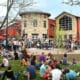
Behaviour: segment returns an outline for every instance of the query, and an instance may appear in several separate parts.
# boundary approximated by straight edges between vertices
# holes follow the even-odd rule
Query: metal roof
[[[20,15],[20,16],[30,13],[42,14],[44,14],[50,16],[51,16],[51,14],[47,12],[39,11],[32,10],[30,11],[23,11],[19,13]]]
[[[80,15],[75,13],[65,12],[66,11],[62,12],[56,17],[54,18],[57,18],[63,14],[67,13],[68,14],[74,16],[78,18],[80,18]]]

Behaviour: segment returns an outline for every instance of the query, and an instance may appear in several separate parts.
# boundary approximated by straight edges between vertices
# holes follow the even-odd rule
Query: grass
[[[21,73],[19,77],[18,80],[27,80],[27,78],[22,76],[22,72],[26,70],[26,67],[23,66],[20,66],[20,61],[19,60],[9,60],[12,67],[12,69],[16,73],[16,72],[20,72]],[[80,65],[77,64],[76,65],[69,65],[70,68],[76,71],[76,72],[80,72]],[[37,76],[35,80],[41,80],[39,76],[39,70],[36,71],[37,74]],[[62,68],[67,67],[67,66],[63,66],[63,65],[61,65]],[[0,68],[0,70],[5,70],[4,68]],[[80,80],[80,77],[79,76],[77,80]],[[0,60],[0,62],[2,61]],[[1,59],[1,58],[0,58]]]

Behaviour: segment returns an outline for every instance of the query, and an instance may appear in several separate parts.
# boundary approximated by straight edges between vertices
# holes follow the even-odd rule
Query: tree
[[[7,10],[8,12],[6,14],[5,17],[0,27],[0,29],[3,27],[7,19],[8,16],[8,13],[10,15],[10,12],[11,12],[11,15],[12,15],[12,12],[11,11],[14,10],[15,13],[15,11],[17,12],[14,18],[13,18],[13,21],[19,13],[21,10],[24,10],[27,9],[27,7],[32,6],[34,2],[34,0],[8,0],[9,4],[8,4],[8,9]],[[3,6],[6,6],[7,7],[7,5],[4,4]],[[12,16],[11,17],[12,17]]]
[[[61,48],[59,47],[63,47],[63,38],[64,32],[62,28],[61,29],[60,31],[59,28],[59,24],[56,28],[56,35],[54,39],[54,44],[55,42],[56,47]]]

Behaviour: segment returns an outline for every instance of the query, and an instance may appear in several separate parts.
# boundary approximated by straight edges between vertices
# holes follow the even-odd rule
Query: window
[[[47,34],[43,34],[43,38],[47,38]]]
[[[54,27],[54,25],[50,24],[50,28],[53,29]]]
[[[24,27],[27,27],[27,21],[25,19],[24,23]]]
[[[23,37],[27,38],[28,36],[29,35],[24,33],[23,36]]]
[[[33,22],[33,26],[36,27],[37,27],[37,22],[36,18]]]
[[[38,34],[32,34],[32,38],[33,40],[38,39]]]
[[[68,16],[63,16],[59,21],[59,27],[60,25],[59,30],[63,29],[61,30],[72,30],[72,18]]]
[[[48,37],[53,38],[55,37],[51,35],[51,36]]]
[[[43,21],[43,25],[45,29],[46,27],[46,21]]]
[[[44,15],[44,18],[46,18],[46,15]]]
[[[26,34],[25,32],[25,38],[29,37],[28,36],[27,32]]]

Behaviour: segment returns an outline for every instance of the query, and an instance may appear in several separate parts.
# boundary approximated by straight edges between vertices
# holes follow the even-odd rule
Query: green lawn
[[[20,66],[19,61],[20,60],[9,60],[11,65],[14,72],[20,72],[20,76],[19,76],[18,80],[28,80],[26,78],[22,77],[22,72],[25,71],[26,67],[22,66]],[[80,65],[72,65],[68,66],[72,69],[73,69],[78,72],[80,72]],[[39,71],[37,69],[36,74],[37,72],[37,76],[35,80],[41,80],[39,77]],[[4,68],[0,68],[0,70],[6,70]],[[61,65],[61,67],[67,67],[62,65]],[[80,80],[80,78],[79,76],[77,80]],[[1,61],[0,60],[0,62],[1,62]]]

